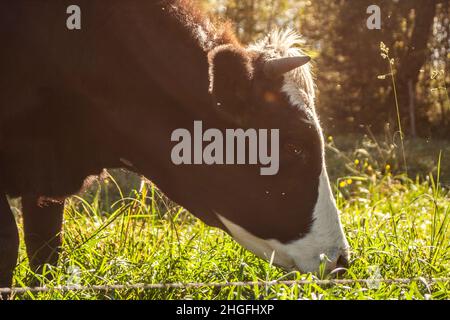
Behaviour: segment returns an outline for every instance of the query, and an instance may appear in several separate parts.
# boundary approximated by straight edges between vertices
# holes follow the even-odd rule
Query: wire
[[[163,289],[185,289],[207,287],[213,287],[217,288],[230,287],[261,286],[290,285],[338,285],[365,284],[371,286],[382,283],[389,284],[408,284],[414,282],[421,282],[428,286],[435,283],[450,282],[450,278],[429,278],[420,277],[416,278],[375,279],[342,279],[320,280],[284,280],[262,281],[235,282],[213,283],[167,283],[145,284],[146,283],[132,284],[102,285],[82,286],[75,285],[48,287],[24,287],[0,288],[0,293],[4,294],[19,293],[32,293],[57,291],[58,292],[81,291],[103,291],[105,292],[115,290],[140,290]]]

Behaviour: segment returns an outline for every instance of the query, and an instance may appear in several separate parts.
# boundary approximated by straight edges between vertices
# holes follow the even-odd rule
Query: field
[[[320,285],[313,283],[302,285],[242,286],[138,290],[130,289],[104,291],[86,290],[70,292],[21,293],[15,295],[15,299],[446,299],[450,298],[450,280],[430,282],[430,278],[450,277],[450,201],[448,187],[450,148],[448,142],[429,145],[427,141],[407,143],[409,178],[403,172],[398,148],[390,148],[390,143],[360,142],[355,146],[354,139],[328,137],[328,150],[331,175],[334,182],[338,206],[342,213],[342,219],[351,248],[351,265],[343,279],[368,279],[373,282],[332,285]],[[71,285],[89,286],[118,284],[192,282],[212,283],[236,281],[320,279],[322,275],[288,273],[256,257],[240,246],[222,231],[207,226],[180,207],[170,202],[150,183],[112,170],[109,178],[94,184],[88,193],[67,199],[65,212],[64,241],[59,266],[46,268],[46,272],[52,280],[34,275],[29,269],[23,244],[14,280],[17,288],[37,281],[48,287]],[[375,279],[420,278],[408,283],[379,283]],[[11,203],[20,220],[20,206],[13,199]],[[117,183],[121,179],[122,190]]]

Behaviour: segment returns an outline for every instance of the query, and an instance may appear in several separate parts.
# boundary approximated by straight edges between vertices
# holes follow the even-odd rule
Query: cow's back
[[[0,3],[0,31],[5,50],[0,51],[0,82],[2,89],[0,93],[0,109],[18,98],[18,92],[26,93],[27,99],[34,99],[36,85],[41,88],[63,86],[78,92],[86,92],[91,96],[102,96],[120,91],[127,92],[134,91],[139,95],[139,86],[145,84],[146,90],[156,87],[179,97],[174,97],[184,102],[191,100],[190,104],[204,104],[208,85],[208,68],[205,54],[188,29],[176,14],[169,13],[168,7],[177,1],[108,0],[88,0],[76,1],[81,9],[81,30],[67,30],[66,21],[69,16],[65,11],[72,1],[25,0],[21,1],[7,0]],[[27,104],[27,101],[16,101],[14,109]],[[117,96],[111,100],[117,101],[121,97]]]
[[[0,2],[0,38],[5,49],[0,51],[0,168],[11,193],[19,194],[33,188],[48,196],[74,192],[79,180],[99,168],[112,166],[108,153],[119,144],[122,138],[110,132],[113,127],[147,127],[151,118],[172,119],[175,126],[185,126],[184,122],[193,117],[192,110],[198,111],[205,118],[209,110],[208,77],[208,64],[206,54],[192,33],[198,29],[194,26],[186,27],[182,14],[168,8],[177,1],[109,0],[88,0],[76,1],[81,9],[81,30],[68,30],[66,26],[68,1],[29,0],[19,1],[8,0]],[[149,147],[162,143],[156,137],[154,142],[147,141]],[[168,135],[173,128],[166,127],[160,134]],[[74,150],[82,156],[73,159]],[[105,138],[105,132],[112,134]]]

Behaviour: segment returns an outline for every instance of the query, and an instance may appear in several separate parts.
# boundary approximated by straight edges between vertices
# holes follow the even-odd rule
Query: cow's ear
[[[233,45],[223,45],[216,48],[209,53],[210,92],[212,93],[218,108],[232,117],[238,117],[246,112],[246,109],[249,108],[251,83],[253,72],[250,56],[244,50]]]

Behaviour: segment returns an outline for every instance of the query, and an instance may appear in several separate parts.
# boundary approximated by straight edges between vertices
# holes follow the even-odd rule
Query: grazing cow
[[[86,176],[97,174],[104,168],[127,167],[152,180],[171,198],[208,224],[225,230],[237,241],[260,257],[270,258],[274,251],[274,263],[287,269],[317,271],[325,254],[327,270],[347,264],[348,249],[325,167],[323,137],[314,106],[314,86],[307,58],[298,47],[299,39],[292,31],[275,31],[261,41],[245,47],[238,42],[226,24],[213,22],[188,1],[92,0],[62,1],[34,0],[8,0],[0,3],[0,189],[0,287],[11,285],[11,276],[17,260],[18,238],[16,223],[7,201],[7,195],[22,197],[24,235],[31,267],[37,271],[45,263],[57,263],[63,214],[63,198],[79,191]],[[204,128],[254,128],[279,129],[279,171],[273,175],[260,175],[259,167],[252,165],[175,165],[171,160],[171,133],[178,128],[192,128],[195,120],[201,120]],[[66,8],[75,1],[81,9],[81,30],[68,30]]]

